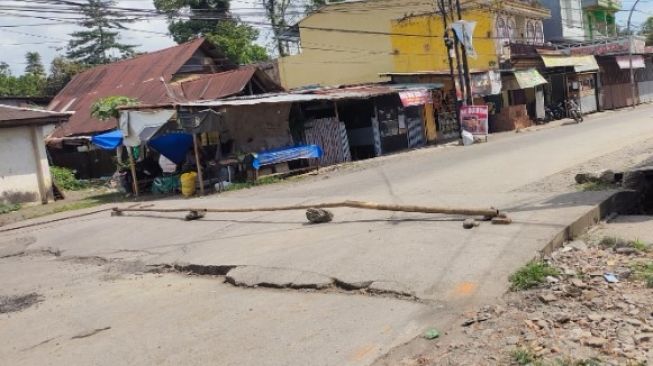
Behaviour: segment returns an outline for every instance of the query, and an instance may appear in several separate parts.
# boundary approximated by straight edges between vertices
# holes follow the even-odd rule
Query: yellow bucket
[[[197,173],[193,172],[183,173],[180,177],[181,185],[181,191],[183,196],[187,197],[194,196],[196,189],[196,183]]]

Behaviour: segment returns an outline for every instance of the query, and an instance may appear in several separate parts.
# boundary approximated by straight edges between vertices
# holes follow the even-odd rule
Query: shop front
[[[594,55],[571,56],[561,55],[540,55],[543,61],[546,69],[545,75],[549,83],[550,89],[549,97],[547,101],[550,106],[556,106],[563,105],[566,100],[574,99],[580,107],[582,113],[585,114],[596,112],[599,108],[598,77],[599,67]]]

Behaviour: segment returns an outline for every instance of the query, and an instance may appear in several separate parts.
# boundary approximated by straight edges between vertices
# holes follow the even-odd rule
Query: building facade
[[[426,2],[407,2],[399,0],[376,0],[372,1],[351,1],[330,4],[301,20],[295,28],[295,37],[297,54],[279,58],[279,72],[282,85],[288,89],[298,88],[311,85],[330,86],[383,81],[379,77],[379,73],[390,72],[393,68],[393,51],[390,39],[391,21],[408,15],[433,11],[433,4]]]

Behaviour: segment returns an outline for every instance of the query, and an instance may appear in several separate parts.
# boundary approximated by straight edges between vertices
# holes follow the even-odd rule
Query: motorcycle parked
[[[583,118],[582,112],[579,105],[578,105],[574,99],[569,99],[565,101],[565,106],[567,110],[569,117],[574,119],[576,123],[580,123],[584,121],[584,116]]]

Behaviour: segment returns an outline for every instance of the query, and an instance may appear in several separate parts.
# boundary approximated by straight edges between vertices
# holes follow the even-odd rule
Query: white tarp
[[[129,110],[121,111],[120,116],[119,125],[120,129],[123,134],[123,144],[126,146],[139,146],[142,142],[139,136],[146,128],[159,128],[168,122],[175,113],[175,109],[159,109],[157,110]]]

